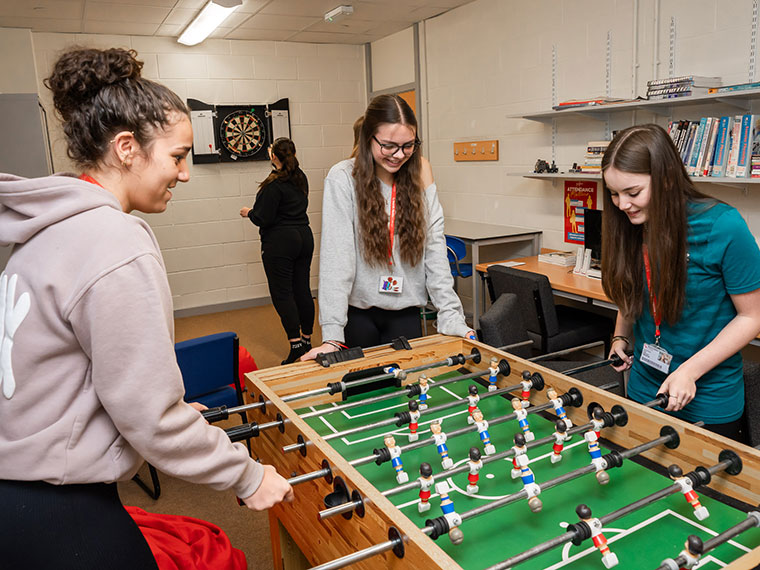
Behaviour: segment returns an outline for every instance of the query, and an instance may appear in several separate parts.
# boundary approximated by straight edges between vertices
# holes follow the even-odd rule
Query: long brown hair
[[[271,152],[277,157],[281,164],[281,167],[272,171],[265,180],[260,183],[259,190],[276,180],[285,181],[289,181],[305,194],[308,195],[308,182],[305,175],[299,167],[299,163],[296,157],[296,149],[295,145],[291,139],[284,137],[280,137],[275,140],[271,148]]]
[[[623,317],[634,319],[641,314],[645,295],[642,275],[643,261],[642,245],[646,242],[651,268],[651,289],[657,300],[657,307],[664,320],[671,324],[677,322],[683,309],[687,274],[687,210],[689,202],[701,201],[707,203],[715,200],[697,190],[688,176],[680,156],[667,132],[660,125],[646,124],[628,128],[619,132],[609,145],[602,159],[602,173],[613,167],[622,172],[651,175],[650,196],[647,212],[646,233],[643,225],[633,225],[627,217],[612,201],[610,192],[603,175],[602,271],[604,292],[618,306]]]
[[[407,103],[397,95],[381,95],[372,99],[365,112],[359,138],[353,173],[356,189],[360,235],[363,255],[366,261],[373,265],[387,264],[389,243],[388,226],[389,220],[379,181],[375,173],[375,164],[371,148],[373,137],[381,124],[399,124],[410,126],[417,135],[417,123],[415,115]],[[421,174],[421,154],[415,151],[395,174],[396,192],[397,232],[401,260],[414,266],[422,259],[426,235],[427,216],[425,212]]]

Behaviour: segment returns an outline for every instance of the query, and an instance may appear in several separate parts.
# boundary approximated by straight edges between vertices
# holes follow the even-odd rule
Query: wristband
[[[348,347],[345,345],[337,341],[331,340],[326,340],[325,339],[324,344],[328,344],[334,347],[339,350],[347,349]]]
[[[630,340],[625,336],[621,335],[617,335],[612,337],[611,344],[618,340],[622,340],[625,341],[628,346],[630,346]]]

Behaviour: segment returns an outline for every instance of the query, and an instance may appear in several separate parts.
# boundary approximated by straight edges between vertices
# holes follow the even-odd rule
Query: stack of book
[[[601,168],[602,158],[610,142],[611,141],[588,141],[583,165],[579,166],[582,173],[601,173]]]
[[[647,99],[654,100],[676,98],[707,94],[710,88],[718,88],[721,84],[721,79],[718,77],[706,77],[693,75],[670,78],[653,80],[647,82]]]
[[[565,251],[556,251],[554,252],[543,253],[538,256],[538,262],[550,263],[561,266],[574,266],[576,261],[576,253]]]
[[[741,115],[714,117],[704,117],[697,121],[672,121],[669,126],[669,133],[681,156],[688,174],[695,177],[730,177],[737,178],[760,177],[760,115],[745,114]]]

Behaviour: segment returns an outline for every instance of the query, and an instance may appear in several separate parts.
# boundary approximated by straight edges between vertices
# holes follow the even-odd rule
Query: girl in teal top
[[[610,354],[617,354],[625,361],[617,370],[631,369],[627,395],[638,402],[650,401],[661,392],[669,395],[665,410],[689,422],[704,421],[707,429],[741,440],[744,393],[742,363],[739,351],[760,333],[760,253],[756,242],[737,210],[697,191],[690,179],[668,133],[657,125],[641,125],[622,130],[611,142],[602,160],[604,205],[602,263],[604,292],[620,307]]]

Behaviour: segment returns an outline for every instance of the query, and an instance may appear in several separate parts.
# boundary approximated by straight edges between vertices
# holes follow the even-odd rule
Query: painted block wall
[[[192,98],[215,104],[269,103],[288,96],[290,103],[292,137],[296,145],[298,158],[310,184],[310,219],[317,246],[312,267],[312,288],[317,286],[323,179],[331,166],[349,154],[353,143],[352,123],[364,110],[366,100],[364,55],[362,46],[231,40],[210,40],[189,49],[170,38],[34,33],[33,38],[41,100],[52,117],[53,109],[49,92],[42,84],[60,51],[72,44],[100,47],[134,48],[145,65],[142,74],[173,89],[183,99]],[[252,205],[259,184],[270,172],[269,162],[257,162],[190,165],[190,182],[178,185],[166,213],[143,215],[155,232],[164,256],[176,310],[213,310],[268,299],[269,295],[260,254],[258,228],[239,216],[239,208]],[[74,170],[66,155],[65,145],[58,121],[50,122],[56,171]]]
[[[669,76],[671,20],[675,28],[674,76],[692,74],[723,77],[724,85],[748,81],[753,0],[537,0],[533,2],[478,0],[425,22],[426,82],[429,131],[427,149],[447,217],[543,229],[545,247],[572,249],[563,236],[563,183],[509,176],[532,171],[537,158],[552,159],[552,126],[510,116],[550,110],[552,103],[552,67],[556,53],[556,101],[590,98],[606,94],[608,31],[611,57],[610,95],[625,98],[646,94],[646,80]],[[582,116],[557,120],[556,161],[561,171],[582,160],[586,141],[604,139],[605,123]],[[756,238],[760,237],[760,186],[738,187],[699,183],[698,188],[740,209]],[[500,160],[495,163],[454,163],[453,141],[500,139]],[[611,115],[611,131],[647,121],[667,125],[668,118],[640,112]],[[715,108],[674,108],[673,119],[692,119],[719,114]]]

